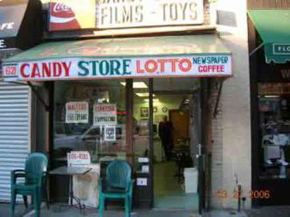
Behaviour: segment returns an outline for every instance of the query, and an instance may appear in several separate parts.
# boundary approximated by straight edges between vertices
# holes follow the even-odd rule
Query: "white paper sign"
[[[83,151],[73,151],[69,153],[68,152],[67,157],[68,167],[72,167],[76,166],[85,165],[91,164],[91,160],[89,152]]]
[[[148,163],[149,161],[149,159],[145,157],[139,157],[138,160],[139,163]]]
[[[110,126],[106,125],[104,131],[104,136],[105,134],[104,139],[106,141],[116,141],[116,126]]]
[[[137,178],[137,186],[147,186],[147,178]]]
[[[142,168],[142,172],[145,173],[149,173],[149,166],[147,165],[143,165]]]
[[[66,118],[65,123],[88,123],[88,118],[89,114],[88,109],[88,102],[82,101],[78,101],[80,102],[70,102],[66,103]]]
[[[94,107],[94,125],[103,126],[111,125],[116,125],[117,123],[117,111],[116,104],[95,104]]]

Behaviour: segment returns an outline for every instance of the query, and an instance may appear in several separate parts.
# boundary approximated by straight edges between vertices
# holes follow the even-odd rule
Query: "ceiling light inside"
[[[149,93],[136,93],[137,96],[142,97],[149,97]],[[153,94],[153,97],[155,97],[155,94]]]
[[[144,83],[146,82],[133,82],[133,88],[135,89],[139,88],[137,89],[142,88],[148,88],[146,84]],[[124,86],[126,86],[126,82],[122,82],[120,83]]]
[[[153,101],[154,102],[159,102],[159,99],[158,98],[154,98]],[[149,99],[144,99],[144,101],[149,102]]]

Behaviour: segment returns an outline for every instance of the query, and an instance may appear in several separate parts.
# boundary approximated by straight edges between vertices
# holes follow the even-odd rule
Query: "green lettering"
[[[81,61],[78,63],[78,67],[82,70],[84,71],[82,72],[79,71],[78,74],[80,76],[88,76],[89,75],[89,71],[88,68],[87,68],[84,66],[89,64],[89,63],[85,61]]]
[[[131,73],[132,72],[128,71],[128,67],[130,66],[131,60],[129,59],[124,59],[123,62],[123,75],[130,75]]]
[[[110,66],[108,61],[104,60],[102,61],[101,61],[99,65],[100,73],[102,75],[108,75],[108,74],[110,70]]]
[[[92,75],[95,76],[97,75],[97,63],[100,61],[90,61],[89,63],[93,64],[92,65]]]
[[[120,75],[120,69],[121,63],[117,60],[110,60],[110,74],[112,75],[117,74],[115,75]]]

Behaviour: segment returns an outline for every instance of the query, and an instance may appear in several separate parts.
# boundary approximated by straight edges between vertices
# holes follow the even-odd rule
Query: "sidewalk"
[[[52,205],[48,211],[44,205],[41,211],[41,217],[84,217],[82,216],[89,217],[98,217],[98,209],[87,208],[85,214],[86,215],[81,214],[78,209],[71,207],[65,207],[60,210],[62,211],[57,211],[59,205]],[[134,217],[201,217],[198,214],[190,211],[176,210],[156,210],[133,210],[131,216]],[[211,211],[211,212],[203,214],[202,217],[248,217],[243,213],[241,213],[234,215],[228,211]],[[33,217],[33,210],[29,209],[30,210],[25,210],[24,205],[16,205],[15,217]],[[109,209],[104,212],[104,217],[125,217],[125,212],[122,210],[111,210]],[[10,204],[6,204],[0,203],[0,217],[10,217]]]
[[[270,207],[264,207],[257,209],[253,209],[242,212],[239,213],[227,210],[214,210],[203,214],[202,217],[290,217],[290,206],[274,206]],[[98,210],[90,208],[86,209],[86,215],[80,214],[79,210],[75,208],[71,207],[69,208],[65,207],[59,212],[56,211],[58,207],[57,205],[52,205],[48,211],[45,205],[41,211],[41,217],[98,217]],[[156,210],[134,210],[131,215],[133,217],[201,217],[197,214],[189,211],[177,210]],[[31,209],[26,211],[23,205],[18,205],[16,208],[15,217],[33,217],[33,213]],[[104,212],[104,217],[125,217],[125,212],[122,210],[110,210],[110,209]],[[0,203],[0,217],[10,217],[10,204],[6,204]]]
[[[81,217],[85,216],[86,217],[98,217],[98,209],[94,208],[87,208],[84,215],[80,213],[79,209],[72,207],[64,207],[59,211],[58,205],[52,205],[48,211],[45,205],[41,210],[41,217]],[[133,210],[131,214],[132,217],[188,217],[198,217],[195,213],[189,211],[177,210],[156,210]],[[24,205],[16,205],[15,217],[33,217],[33,210],[25,210]],[[112,210],[111,211],[109,207],[104,213],[103,217],[125,217],[125,210]],[[10,205],[8,204],[0,204],[0,217],[10,217],[10,209],[9,211]]]
[[[248,217],[290,217],[290,206],[272,206],[270,207],[263,207],[255,209],[250,209],[252,210],[247,211]]]

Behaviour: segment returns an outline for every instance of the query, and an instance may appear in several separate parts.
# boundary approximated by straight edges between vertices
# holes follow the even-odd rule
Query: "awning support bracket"
[[[219,87],[218,88],[218,94],[217,96],[215,105],[213,114],[213,118],[216,118],[216,116],[218,113],[218,107],[221,95],[223,85],[224,81],[225,80],[221,80],[220,83]]]
[[[251,51],[249,55],[250,57],[255,53],[266,44],[262,43],[260,45]]]

